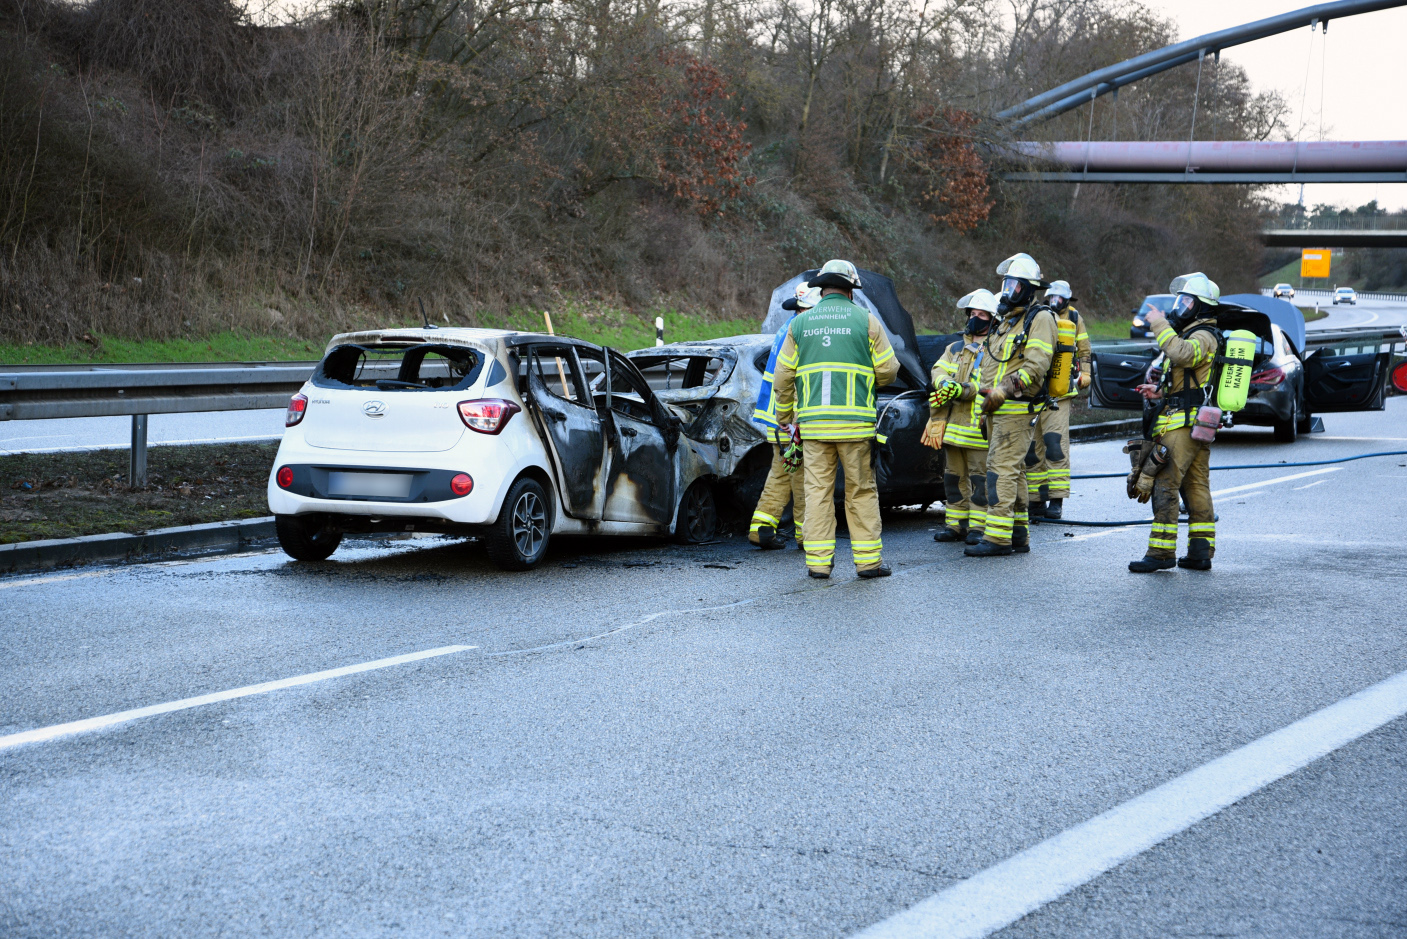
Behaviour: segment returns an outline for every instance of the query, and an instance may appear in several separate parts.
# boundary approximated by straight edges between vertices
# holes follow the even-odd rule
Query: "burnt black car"
[[[739,508],[750,512],[760,493],[772,459],[771,442],[763,427],[751,419],[775,334],[790,316],[780,308],[783,300],[795,296],[795,285],[817,273],[807,270],[774,289],[770,307],[758,333],[703,341],[678,343],[633,351],[627,355],[647,378],[657,398],[679,415],[685,436],[710,450],[717,462],[721,492]],[[889,278],[861,269],[862,290],[856,292],[855,301],[875,313],[885,327],[901,366],[896,380],[877,392],[877,430],[887,441],[876,448],[877,483],[882,506],[925,505],[942,500],[943,452],[924,447],[919,440],[928,419],[927,374],[911,317],[899,301]]]

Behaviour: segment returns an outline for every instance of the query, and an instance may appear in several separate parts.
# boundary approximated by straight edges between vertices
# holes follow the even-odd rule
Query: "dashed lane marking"
[[[194,708],[209,704],[265,693],[470,650],[477,646],[453,645],[406,654],[213,693],[20,732],[0,737],[0,751],[31,743],[45,742],[59,738],[108,728],[143,718]]]
[[[1223,809],[1407,713],[1407,674],[1406,670],[1191,771],[1019,853],[859,933],[855,939],[976,939],[990,935]]]
[[[1343,467],[1330,467],[1255,482],[1214,491],[1210,493],[1213,498],[1239,492],[1247,491],[1274,484],[1340,471]]]

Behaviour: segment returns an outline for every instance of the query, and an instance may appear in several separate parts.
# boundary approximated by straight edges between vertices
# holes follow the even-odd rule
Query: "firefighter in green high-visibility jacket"
[[[798,426],[803,447],[806,507],[803,538],[808,574],[819,579],[829,577],[835,558],[835,529],[834,490],[838,465],[845,475],[844,499],[853,559],[860,578],[887,577],[893,572],[883,563],[879,498],[871,458],[876,419],[876,391],[896,378],[900,367],[883,326],[875,316],[853,301],[854,291],[862,287],[857,270],[848,260],[828,261],[808,283],[822,290],[822,300],[812,309],[794,318],[778,355],[775,377],[777,421],[785,427]]]

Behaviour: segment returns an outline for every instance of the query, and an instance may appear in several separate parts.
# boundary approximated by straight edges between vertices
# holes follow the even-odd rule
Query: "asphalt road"
[[[1328,312],[1328,317],[1305,324],[1308,330],[1366,327],[1390,327],[1407,325],[1407,302],[1400,300],[1388,300],[1361,298],[1353,305],[1332,305],[1332,292],[1302,291],[1296,295],[1296,306],[1312,306],[1317,301],[1322,309]]]
[[[0,736],[449,645],[475,649],[130,720],[106,729],[0,749],[0,936],[847,936],[1407,668],[1399,608],[1407,578],[1400,528],[1407,517],[1407,456],[1325,466],[1216,473],[1219,553],[1212,573],[1127,574],[1148,530],[1037,528],[1031,555],[980,561],[931,540],[934,517],[895,515],[885,526],[889,580],[807,580],[797,551],[756,553],[737,538],[691,549],[647,541],[563,541],[537,572],[502,574],[472,545],[426,539],[346,547],[325,564],[295,564],[276,553],[0,579]],[[1392,936],[1407,932],[1407,720],[1397,719],[1266,787],[1013,923],[1009,936]],[[1225,432],[1212,463],[1317,459],[1407,446],[1407,400],[1390,399],[1386,413],[1326,416],[1328,431],[1279,446],[1258,428]],[[1145,516],[1115,480],[1079,483],[1067,516],[1110,520]],[[1112,442],[1076,446],[1075,472],[1119,470],[1127,461]]]

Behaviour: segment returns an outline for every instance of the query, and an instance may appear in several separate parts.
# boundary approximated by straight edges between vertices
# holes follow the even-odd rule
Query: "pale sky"
[[[1303,99],[1303,139],[1350,140],[1407,140],[1407,58],[1401,51],[1407,39],[1407,7],[1331,20],[1327,33],[1310,34],[1308,27],[1231,48],[1222,53],[1223,61],[1235,62],[1245,68],[1256,90],[1277,89],[1290,101],[1292,126],[1298,122]],[[1147,7],[1178,22],[1181,40],[1312,5],[1308,0],[1142,0]],[[1313,185],[1305,186],[1305,204],[1328,203],[1354,207],[1376,198],[1380,205],[1393,209],[1407,208],[1406,183]],[[1281,187],[1285,202],[1298,199],[1298,187]]]

